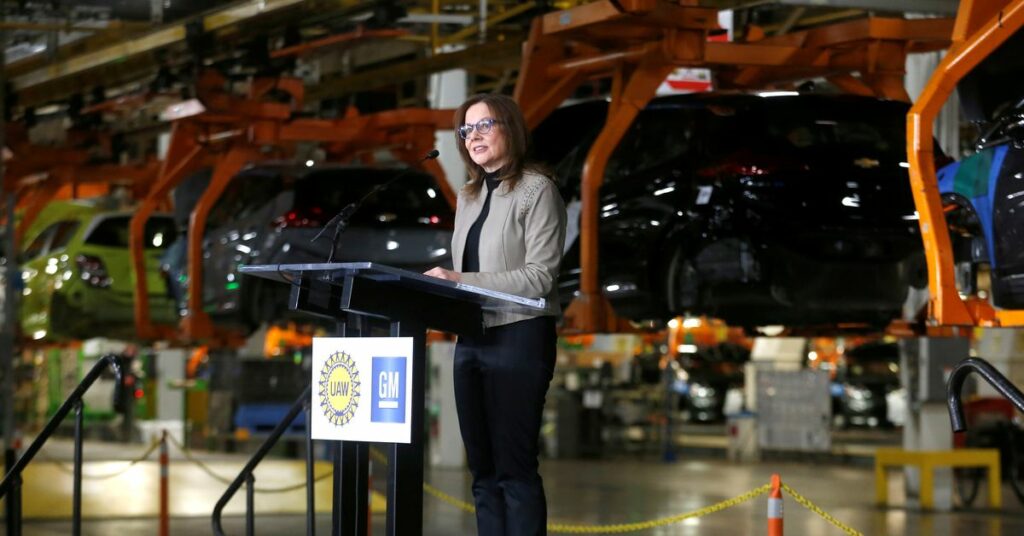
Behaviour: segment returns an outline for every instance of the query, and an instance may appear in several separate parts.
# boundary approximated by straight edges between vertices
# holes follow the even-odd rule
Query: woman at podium
[[[556,284],[565,238],[566,210],[554,182],[539,169],[525,162],[529,133],[521,111],[511,97],[484,93],[469,98],[455,113],[455,129],[460,139],[459,150],[470,178],[459,194],[452,243],[454,271],[434,267],[427,275],[530,298],[546,298],[546,309],[530,314],[485,311],[483,336],[460,337],[455,350],[454,373],[455,397],[469,468],[472,473],[478,532],[481,536],[546,534],[547,510],[542,480],[538,472],[539,436],[544,401],[554,368],[556,349],[556,317],[560,312]]]

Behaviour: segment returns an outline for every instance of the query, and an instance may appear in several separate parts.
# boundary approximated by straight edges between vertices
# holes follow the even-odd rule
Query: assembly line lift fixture
[[[932,131],[935,118],[962,78],[1024,25],[1024,0],[1003,1],[963,0],[960,5],[952,37],[953,43],[911,109],[907,119],[907,148],[911,182],[928,266],[930,299],[928,305],[929,321],[933,328],[981,326],[1024,326],[1024,310],[997,310],[987,301],[973,297],[961,298],[955,280],[951,242],[939,191],[933,157]]]
[[[600,289],[597,272],[599,191],[609,156],[638,113],[654,95],[657,88],[676,67],[708,67],[715,71],[717,88],[758,89],[790,86],[808,78],[823,77],[846,92],[910,101],[903,85],[905,59],[908,53],[938,50],[947,47],[954,22],[949,18],[907,19],[872,17],[742,42],[708,41],[709,34],[718,29],[717,9],[661,0],[604,0],[546,14],[534,20],[524,51],[514,96],[524,110],[530,128],[538,124],[588,79],[611,78],[611,100],[607,120],[586,158],[582,174],[581,251],[581,289],[566,312],[565,326],[569,331],[610,332],[624,327]],[[760,36],[764,32],[747,32],[751,36]]]
[[[237,334],[216,328],[202,308],[202,240],[208,214],[228,184],[243,167],[263,161],[291,157],[297,142],[314,142],[322,144],[330,160],[339,160],[379,148],[389,148],[397,158],[414,166],[421,166],[434,176],[442,194],[454,207],[455,195],[437,161],[421,158],[433,148],[436,129],[451,129],[452,110],[408,108],[364,115],[352,113],[336,120],[296,117],[303,104],[304,90],[301,80],[294,78],[256,78],[250,84],[248,95],[242,97],[225,91],[226,80],[213,70],[203,72],[197,86],[198,113],[173,119],[170,143],[156,182],[133,217],[130,225],[130,245],[135,283],[135,322],[139,337],[145,339],[201,341],[214,344],[238,344]],[[188,312],[178,327],[153,325],[150,317],[142,251],[145,222],[162,199],[185,178],[205,167],[213,168],[210,183],[191,213],[188,231]]]

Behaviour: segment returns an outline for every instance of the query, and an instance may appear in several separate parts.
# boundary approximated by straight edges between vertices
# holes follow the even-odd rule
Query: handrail
[[[123,373],[117,354],[106,354],[99,359],[59,408],[43,429],[13,466],[5,475],[0,485],[0,499],[13,489],[12,496],[8,498],[9,503],[14,503],[14,508],[8,508],[7,525],[7,534],[12,536],[21,534],[21,473],[30,462],[72,409],[76,412],[74,456],[74,481],[72,533],[77,536],[81,531],[82,433],[83,403],[82,398],[84,394],[100,376],[106,367],[110,367],[115,375],[119,388],[115,390],[115,406],[122,395]]]
[[[307,535],[313,536],[315,531],[313,487],[315,483],[312,474],[313,458],[311,432],[311,414],[309,406],[312,385],[309,385],[291,407],[285,417],[281,420],[224,493],[215,505],[212,516],[212,529],[215,536],[225,536],[221,520],[223,509],[242,485],[246,483],[246,534],[254,534],[254,494],[255,488],[253,471],[269,451],[277,442],[302,409],[306,411],[306,444],[307,480]]]
[[[979,358],[968,358],[957,364],[952,371],[947,382],[947,401],[953,432],[960,432],[967,430],[961,400],[961,391],[963,383],[971,372],[976,372],[991,385],[1005,398],[1012,402],[1018,410],[1024,412],[1024,394],[988,362]]]

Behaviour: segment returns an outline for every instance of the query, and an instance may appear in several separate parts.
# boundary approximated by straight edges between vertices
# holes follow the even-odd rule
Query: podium
[[[386,327],[386,336],[413,338],[411,418],[412,440],[410,444],[384,444],[388,459],[387,532],[389,536],[409,536],[422,534],[424,455],[424,406],[426,366],[426,331],[431,329],[462,335],[477,335],[483,333],[483,310],[536,313],[545,307],[544,299],[530,299],[430,277],[417,273],[368,262],[356,263],[283,264],[242,266],[241,273],[290,285],[289,308],[334,321],[334,337],[367,336],[375,324]],[[331,534],[341,536],[363,536],[368,533],[368,491],[369,443],[344,441],[335,450]]]

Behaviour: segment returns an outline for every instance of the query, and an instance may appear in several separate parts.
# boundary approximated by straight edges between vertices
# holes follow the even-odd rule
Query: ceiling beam
[[[899,12],[930,13],[949,15],[956,15],[960,0],[901,0],[897,3],[890,0],[779,0],[779,3],[787,5],[840,8],[852,8],[868,10]]]
[[[499,68],[503,66],[518,66],[521,52],[521,42],[516,39],[509,39],[504,41],[492,42],[468,48],[455,52],[435,55],[427,58],[413,60],[353,74],[339,76],[325,80],[308,90],[307,95],[308,100],[320,100],[339,97],[358,92],[374,89],[452,69],[464,69],[471,70],[478,66],[485,66],[489,68]]]
[[[196,19],[189,19],[188,21],[167,25],[142,36],[53,63],[11,78],[11,83],[15,93],[34,93],[41,90],[42,86],[51,85],[73,77],[80,77],[99,69],[147,56],[154,51],[184,42],[186,33],[186,25]],[[211,32],[227,28],[256,18],[279,13],[286,9],[301,6],[304,0],[247,0],[198,17],[205,31]]]

